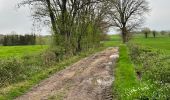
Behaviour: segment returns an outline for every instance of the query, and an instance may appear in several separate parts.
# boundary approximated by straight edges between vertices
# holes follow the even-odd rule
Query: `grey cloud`
[[[151,11],[149,15],[148,17],[147,15],[147,18],[145,26],[152,28],[150,29],[159,30],[170,30],[170,13],[169,9],[170,11],[170,7],[169,3],[170,5],[170,0],[149,0],[150,5],[151,7]]]
[[[0,0],[0,34],[4,33],[8,33],[12,31],[15,31],[19,33],[28,33],[32,32],[32,21],[30,15],[30,10],[27,8],[22,8],[17,10],[15,7],[17,3],[21,1],[22,0]],[[170,12],[170,8],[169,3],[170,5],[170,0],[148,0],[150,3],[151,9],[152,9],[146,21],[145,26],[149,27],[154,30],[170,30]],[[46,29],[41,33],[45,33],[45,34],[49,31],[45,31]],[[113,33],[112,32],[108,32],[111,33]],[[110,30],[112,31],[112,29]]]
[[[20,0],[0,0],[0,32],[1,34],[5,34],[11,32],[11,31],[15,31],[19,33],[29,33],[31,32],[32,22],[30,15],[29,9],[28,8],[24,8],[18,9],[16,8],[17,2]]]

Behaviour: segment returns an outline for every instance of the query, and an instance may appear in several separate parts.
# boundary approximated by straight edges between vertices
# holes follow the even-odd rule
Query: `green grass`
[[[126,46],[127,45],[120,45],[120,57],[118,62],[117,65],[115,72],[115,84],[114,82],[115,89],[118,95],[118,98],[122,100],[129,100],[126,98],[130,98],[131,97],[127,97],[127,90],[130,90],[138,85],[138,83],[136,79],[135,71],[134,66],[133,66],[128,54],[128,50]]]
[[[166,98],[170,96],[168,96],[166,95],[170,93],[167,93],[166,89],[170,89],[165,86],[168,84],[167,82],[163,83],[164,81],[168,80],[168,77],[166,76],[170,75],[169,71],[168,73],[169,68],[169,64],[170,48],[170,37],[160,36],[161,37],[152,38],[154,37],[145,38],[141,36],[135,36],[130,42],[130,44],[133,46],[128,45],[133,49],[131,52],[132,53],[131,55],[133,59],[132,60],[136,69],[139,71],[143,72],[142,79],[139,84],[138,88],[143,89],[143,88],[148,90],[142,91],[137,91],[137,89],[135,89],[136,93],[135,92],[136,97],[141,98],[139,99],[143,98],[148,99],[148,98],[152,100],[155,98],[158,98],[154,100],[166,100]],[[162,60],[162,56],[164,59],[164,57],[167,59]],[[163,84],[156,84],[160,82]]]
[[[151,38],[136,37],[135,38],[131,40],[131,42],[140,44],[141,45],[154,48],[156,49],[160,49],[165,51],[170,54],[170,44],[169,46],[170,42],[170,37],[161,37],[153,38],[149,37]]]
[[[47,49],[48,46],[38,45],[34,45],[36,46],[0,46],[0,58],[4,58],[13,56],[16,57],[20,57],[24,55],[36,53],[40,53],[41,52],[45,49]]]
[[[111,41],[109,41],[105,42],[105,46],[119,46],[120,50],[120,57],[116,68],[114,72],[115,74],[115,81],[113,87],[113,93],[115,94],[116,91],[117,97],[118,99],[123,100],[144,100],[150,98],[154,99],[155,93],[157,93],[157,89],[160,90],[160,88],[156,88],[156,85],[152,84],[148,81],[141,80],[141,81],[137,79],[136,71],[137,65],[136,65],[132,62],[130,57],[129,54],[129,50],[126,44],[124,44],[122,45],[120,40],[122,40],[117,36],[111,36]],[[168,37],[162,37],[152,38],[150,37],[146,39],[143,37],[139,35],[135,37],[129,42],[138,43],[136,44],[141,45],[144,47],[148,47],[155,51],[156,50],[158,49],[162,51],[165,51],[167,56],[167,53],[170,54],[170,45],[167,44],[170,44],[170,38]],[[166,94],[162,95],[160,96],[166,96],[164,95]],[[162,93],[160,91],[158,92]],[[164,92],[165,94],[165,91]]]
[[[48,69],[44,70],[33,75],[28,79],[23,82],[21,82],[11,85],[7,87],[3,88],[0,89],[0,100],[12,100],[18,96],[22,95],[23,94],[27,91],[33,86],[37,84],[42,80],[49,77],[51,75],[57,72],[66,68],[66,66],[68,66],[75,62],[76,62],[81,59],[89,55],[102,50],[105,48],[96,48],[98,49],[93,50],[95,49],[88,50],[90,51],[83,52],[76,56],[73,56],[69,58],[66,60],[67,59],[60,61],[62,62],[57,63],[57,65],[49,67]]]
[[[111,35],[110,37],[110,41],[104,41],[104,46],[107,47],[119,46],[121,43],[121,39],[119,35]]]
[[[117,63],[116,68],[114,71],[115,79],[113,86],[113,96],[114,94],[116,99],[117,98],[123,100],[127,100],[133,96],[127,96],[127,92],[137,87],[139,83],[138,83],[136,79],[135,70],[133,65],[129,57],[128,53],[128,49],[126,45],[127,44],[122,44],[121,37],[118,35],[112,35],[110,41],[105,41],[104,44],[105,47],[115,46],[119,47],[119,52],[120,57]]]
[[[114,72],[115,74],[115,81],[113,87],[113,94],[114,92],[114,95],[116,90],[117,97],[118,99],[123,100],[137,100],[141,99],[143,100],[147,99],[144,97],[148,95],[150,96],[154,96],[152,95],[155,90],[154,86],[148,82],[147,81],[143,82],[144,81],[139,81],[136,76],[136,70],[135,66],[131,60],[129,54],[129,50],[125,43],[122,45],[121,39],[118,35],[114,35],[112,36],[110,41],[105,41],[104,46],[108,47],[109,46],[118,46],[120,50],[120,57],[115,70]],[[163,36],[154,38],[150,36],[150,37],[146,39],[141,33],[141,35],[137,35],[133,37],[133,39],[129,42],[136,43],[139,45],[141,45],[144,47],[148,47],[153,49],[154,50],[158,49],[162,51],[165,51],[166,54],[170,54],[170,37],[167,37]]]

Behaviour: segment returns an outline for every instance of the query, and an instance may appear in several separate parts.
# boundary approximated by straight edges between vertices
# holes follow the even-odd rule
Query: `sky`
[[[16,4],[22,0],[0,0],[0,34],[7,34],[12,32],[13,31],[14,31],[20,34],[32,33],[33,27],[33,22],[31,16],[31,14],[29,8],[25,7],[25,8],[23,7],[19,9],[17,9]],[[144,26],[145,27],[149,27],[150,29],[159,31],[162,30],[170,30],[170,0],[147,0],[149,1],[149,5],[151,10],[149,14],[147,14],[146,19]],[[49,30],[45,29],[44,30],[40,32],[40,34],[45,35],[45,34],[49,34]],[[113,34],[117,32],[112,29],[110,29],[109,34]]]

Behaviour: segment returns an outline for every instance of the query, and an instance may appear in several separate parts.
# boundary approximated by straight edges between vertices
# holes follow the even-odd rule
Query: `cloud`
[[[32,21],[30,11],[28,8],[24,8],[16,9],[16,4],[22,0],[0,0],[0,34],[5,33],[5,34],[11,32],[11,31],[15,31],[18,33],[31,33],[32,31]],[[147,18],[145,26],[149,27],[154,30],[170,30],[170,13],[168,13],[170,8],[169,3],[170,5],[170,0],[147,0],[150,2],[150,6],[152,10]],[[47,33],[46,29],[43,29],[45,30],[41,33]],[[111,33],[115,33],[113,32],[108,32]],[[111,31],[113,31],[112,28]]]
[[[151,9],[151,11],[149,15],[148,17],[147,15],[147,18],[145,26],[147,26],[151,28],[151,29],[158,30],[170,30],[170,24],[169,26],[170,20],[170,15],[169,11],[170,5],[169,7],[170,1],[170,0],[156,0],[152,1],[154,0],[149,0],[150,5]]]
[[[15,31],[19,33],[27,33],[31,32],[32,22],[30,15],[30,10],[27,8],[25,8],[17,9],[16,6],[19,0],[0,0],[0,33],[8,33],[12,31]]]

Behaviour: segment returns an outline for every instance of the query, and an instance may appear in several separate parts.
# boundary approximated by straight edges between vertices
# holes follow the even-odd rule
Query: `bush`
[[[50,65],[56,62],[57,58],[56,54],[54,53],[56,52],[50,51],[49,50],[45,52],[42,54],[43,63],[46,65]]]
[[[157,99],[170,99],[170,95],[169,97],[170,91],[170,55],[166,55],[165,56],[164,51],[141,46],[136,44],[128,44],[129,49],[130,53],[131,59],[135,65],[137,70],[141,72],[142,74],[142,82],[149,82],[155,86],[153,87],[152,88],[153,92],[149,94],[155,96],[151,98],[151,96],[149,97],[152,99],[156,98]],[[143,96],[146,97],[147,97],[147,95]]]
[[[9,58],[11,59],[1,60],[0,61],[0,66],[1,64],[0,69],[0,87],[5,86],[12,83],[16,82],[16,80],[18,80],[22,77],[23,69],[24,71],[22,64],[23,63],[19,60],[15,58]]]
[[[36,73],[38,73],[48,67],[45,66],[49,66],[54,64],[55,61],[56,63],[56,58],[55,53],[52,52],[48,50],[48,51],[45,52],[41,54],[37,54],[35,55],[31,54],[27,54],[23,56],[20,58],[16,58],[12,57],[4,59],[0,59],[0,87],[4,87],[9,85],[15,83],[22,81],[29,78]]]
[[[26,54],[21,57],[16,58],[12,57],[4,59],[0,59],[0,88],[3,87],[7,86],[11,84],[23,81],[28,79],[33,75],[40,72],[40,71],[45,70],[51,66],[55,64],[66,57],[71,57],[65,54],[64,55],[64,50],[62,48],[56,47],[51,48],[45,51],[40,54]]]

